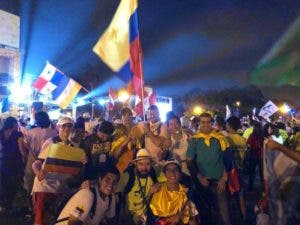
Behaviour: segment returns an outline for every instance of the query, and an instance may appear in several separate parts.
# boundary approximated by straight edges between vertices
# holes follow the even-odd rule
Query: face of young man
[[[124,125],[129,124],[131,124],[132,120],[132,114],[130,113],[124,113],[126,114],[122,115],[122,121]]]
[[[180,124],[177,119],[171,119],[169,122],[169,129],[170,133],[174,134],[175,133],[179,131],[180,131],[181,126],[180,125]]]
[[[97,137],[102,141],[107,141],[109,139],[109,135],[106,134],[99,131],[97,131]]]
[[[59,130],[59,135],[62,140],[65,141],[68,139],[72,131],[73,125],[72,123],[67,123],[60,125]]]
[[[154,123],[160,120],[159,115],[159,114],[158,110],[149,110],[149,122],[150,120],[153,124]]]
[[[148,176],[151,170],[151,160],[148,158],[144,158],[146,159],[141,159],[136,162],[136,171],[138,176],[142,178],[144,178]]]
[[[209,134],[212,130],[212,119],[209,117],[200,117],[200,131],[205,134]]]
[[[115,188],[117,184],[118,180],[118,176],[115,174],[111,173],[107,173],[103,178],[99,178],[99,191],[103,194],[107,196],[111,194],[115,191]]]
[[[167,183],[172,184],[178,184],[180,180],[181,176],[181,171],[179,167],[175,164],[173,163],[169,164],[168,164],[165,169],[165,175],[167,179]]]
[[[72,140],[79,142],[80,141],[84,138],[85,132],[85,130],[80,128],[75,128],[77,129],[73,129],[72,134]]]

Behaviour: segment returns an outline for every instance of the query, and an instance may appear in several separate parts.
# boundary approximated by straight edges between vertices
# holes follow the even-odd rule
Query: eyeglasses
[[[67,123],[65,124],[63,124],[62,123],[61,128],[66,129],[64,128],[69,128],[69,129],[73,128],[73,124]]]

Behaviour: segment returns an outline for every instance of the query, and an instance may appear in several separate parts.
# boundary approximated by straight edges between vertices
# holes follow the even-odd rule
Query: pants
[[[229,214],[229,209],[227,195],[227,191],[225,190],[224,192],[220,193],[218,192],[217,187],[217,182],[215,181],[211,181],[209,185],[210,186],[204,187],[198,183],[196,187],[197,191],[203,200],[202,201],[202,207],[201,205],[199,209],[200,211],[201,223],[207,225],[215,224],[222,225],[229,225],[231,224]]]
[[[254,181],[256,174],[256,167],[258,167],[259,175],[262,185],[264,184],[263,171],[263,163],[261,159],[257,159],[253,158],[250,162],[249,169],[249,184],[248,189],[251,190],[253,189]]]
[[[35,192],[34,195],[34,225],[41,225],[45,224],[44,221],[46,211],[49,207],[51,203],[55,201],[55,200],[58,196],[58,194],[54,193],[39,192]]]

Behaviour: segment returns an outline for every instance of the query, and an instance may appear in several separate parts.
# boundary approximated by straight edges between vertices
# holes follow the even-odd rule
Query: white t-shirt
[[[90,219],[90,211],[93,205],[94,195],[91,190],[87,189],[82,189],[75,194],[68,202],[61,212],[57,220],[58,221],[62,219],[70,217],[71,215],[79,220],[83,222],[84,225],[98,225],[105,217],[112,218],[115,216],[115,198],[113,194],[110,206],[109,205],[109,197],[106,197],[104,201],[100,196],[97,187],[96,189],[96,194],[97,202],[95,211],[95,215]],[[67,225],[69,220],[64,220],[64,221],[56,223],[56,225]]]
[[[161,151],[161,147],[160,146],[156,146],[152,141],[151,138],[146,136],[145,141],[145,147],[151,155],[156,163],[157,162],[159,161],[158,153]],[[167,138],[169,137],[168,130],[168,128],[166,124],[162,122],[159,128],[159,132],[158,136],[162,137]],[[144,127],[144,123],[142,122],[137,125],[137,126],[144,135],[145,132]]]
[[[186,133],[183,133],[182,138],[179,140],[178,141],[176,140],[171,136],[172,144],[171,148],[172,154],[175,154],[179,156],[182,161],[182,172],[187,173],[185,174],[190,175],[188,168],[187,169],[186,158],[188,156],[186,156],[188,145],[188,137]]]

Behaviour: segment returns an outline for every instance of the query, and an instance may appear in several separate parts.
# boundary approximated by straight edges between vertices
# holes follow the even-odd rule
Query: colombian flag
[[[44,164],[43,169],[48,172],[54,172],[70,174],[75,175],[79,173],[81,168],[83,164],[82,161],[85,156],[85,154],[83,150],[79,148],[64,145],[58,144],[51,144],[48,155],[46,159]]]
[[[142,50],[139,36],[138,21],[137,10],[138,4],[138,0],[121,0],[116,12],[109,26],[92,49],[116,74],[122,81],[131,85],[136,95],[142,100],[143,77],[142,68]]]

